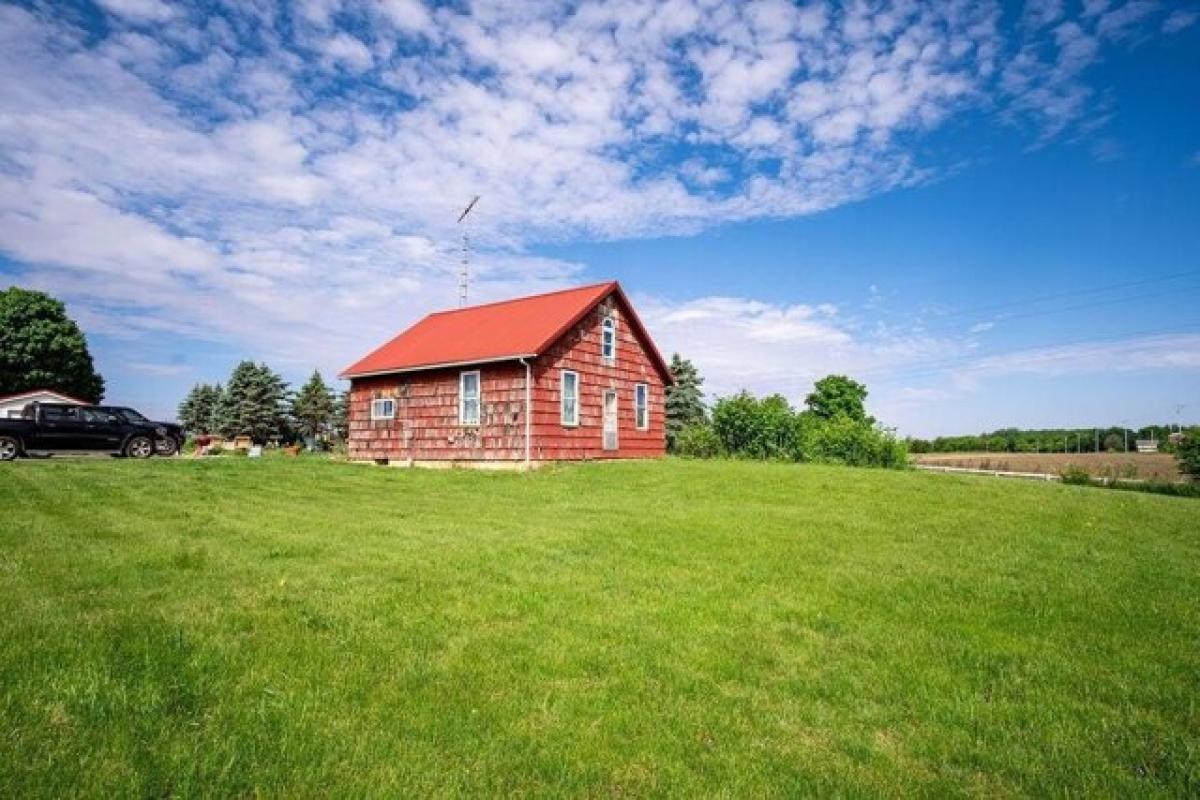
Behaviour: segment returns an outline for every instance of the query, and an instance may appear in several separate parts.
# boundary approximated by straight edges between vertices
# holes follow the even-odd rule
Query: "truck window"
[[[48,406],[43,408],[43,420],[46,422],[59,422],[76,421],[78,418],[78,409],[71,407],[60,407]]]
[[[109,424],[111,420],[112,415],[108,412],[97,409],[85,409],[81,412],[84,421],[90,424]]]

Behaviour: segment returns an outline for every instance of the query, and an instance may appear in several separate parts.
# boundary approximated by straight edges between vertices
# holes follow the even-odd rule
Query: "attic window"
[[[606,316],[602,323],[602,358],[607,364],[611,364],[615,363],[616,340],[615,321],[612,316]]]
[[[380,398],[372,401],[371,408],[371,420],[387,420],[394,419],[395,413],[395,404],[393,399],[389,398]]]

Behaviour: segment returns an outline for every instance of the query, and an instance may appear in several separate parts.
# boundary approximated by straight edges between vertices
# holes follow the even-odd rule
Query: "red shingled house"
[[[665,453],[664,388],[671,379],[667,366],[618,283],[611,282],[431,314],[343,371],[340,376],[351,381],[349,412],[349,452],[351,459],[424,465],[451,463],[524,466],[555,460],[658,457]]]

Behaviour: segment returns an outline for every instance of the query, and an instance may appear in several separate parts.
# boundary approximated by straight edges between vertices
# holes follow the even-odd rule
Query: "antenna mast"
[[[459,308],[467,306],[468,292],[470,244],[469,235],[469,226],[463,222],[481,197],[476,194],[456,220],[461,225],[462,247],[461,266],[459,278]]]

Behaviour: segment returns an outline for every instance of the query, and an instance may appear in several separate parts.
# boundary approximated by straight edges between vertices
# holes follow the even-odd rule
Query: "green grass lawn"
[[[812,466],[679,462],[583,465],[526,475],[395,470],[307,460],[45,461],[0,465],[0,797],[173,795],[364,796],[495,795],[674,796],[859,795],[1191,795],[1200,794],[1200,501],[1048,484]]]

